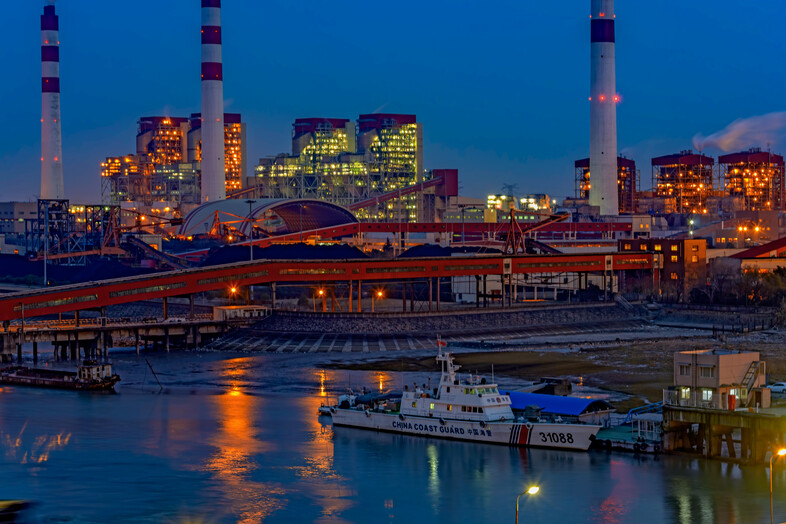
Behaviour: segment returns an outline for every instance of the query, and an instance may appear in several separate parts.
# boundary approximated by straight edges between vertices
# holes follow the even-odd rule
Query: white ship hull
[[[601,426],[580,424],[550,423],[484,422],[464,420],[441,420],[437,418],[350,409],[331,408],[334,426],[344,426],[405,434],[479,442],[503,444],[515,446],[553,448],[558,449],[587,450]]]

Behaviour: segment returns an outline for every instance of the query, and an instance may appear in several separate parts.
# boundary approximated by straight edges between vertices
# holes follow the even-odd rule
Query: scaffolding
[[[747,151],[725,155],[719,157],[719,178],[726,195],[741,198],[742,211],[784,210],[784,189],[786,185],[784,179],[784,157],[770,152],[762,152],[760,148],[752,148]]]
[[[695,154],[690,150],[684,150],[677,154],[658,157],[652,159],[652,186],[655,196],[667,199],[674,199],[674,209],[666,211],[682,214],[707,214],[708,200],[712,195],[713,189],[713,175],[714,159],[700,154]]]
[[[69,199],[38,199],[37,204],[37,211],[35,219],[25,221],[26,251],[31,254],[66,255],[60,261],[67,265],[81,265],[85,263],[84,256],[79,254],[84,251],[84,236],[76,234],[76,223],[74,215],[70,212]],[[73,256],[67,256],[73,253]]]

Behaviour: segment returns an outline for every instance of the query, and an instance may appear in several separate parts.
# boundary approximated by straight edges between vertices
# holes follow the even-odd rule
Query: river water
[[[766,467],[742,467],[719,462],[676,457],[638,457],[630,454],[599,452],[579,453],[482,445],[333,427],[315,415],[320,402],[352,383],[385,390],[425,378],[419,374],[331,371],[319,367],[330,359],[324,355],[239,355],[208,353],[135,354],[114,353],[115,370],[123,377],[116,394],[92,394],[11,387],[0,388],[0,497],[35,500],[30,522],[217,522],[269,523],[332,522],[363,523],[402,522],[510,522],[514,517],[516,495],[534,483],[541,487],[540,493],[520,499],[521,522],[631,523],[636,522],[710,523],[769,523],[769,479]],[[775,473],[775,521],[786,520],[786,463]],[[165,389],[160,389],[144,358],[148,359]]]

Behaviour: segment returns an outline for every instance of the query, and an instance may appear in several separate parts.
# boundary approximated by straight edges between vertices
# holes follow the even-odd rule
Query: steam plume
[[[756,145],[764,145],[777,141],[783,134],[786,123],[786,111],[782,112],[777,112],[736,120],[722,130],[705,137],[697,133],[693,138],[693,145],[696,150],[703,150],[708,147],[716,147],[725,152],[744,149]]]

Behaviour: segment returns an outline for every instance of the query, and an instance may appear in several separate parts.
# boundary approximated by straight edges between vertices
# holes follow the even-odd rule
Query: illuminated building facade
[[[422,143],[422,127],[414,115],[374,114],[360,115],[357,124],[347,119],[323,118],[311,118],[297,119],[293,125],[292,138],[292,155],[281,155],[261,159],[249,184],[258,187],[259,196],[274,198],[314,198],[345,206],[407,187],[423,180]],[[356,211],[358,218],[365,219],[399,221],[417,221],[424,212],[423,196],[417,194],[410,194]]]
[[[153,116],[141,118],[138,123],[136,155],[128,155],[120,157],[109,157],[101,164],[102,198],[105,203],[136,202],[147,204],[164,201],[179,203],[199,204],[199,197],[194,202],[193,189],[200,193],[201,118],[199,113],[193,113],[190,118]],[[246,176],[246,125],[242,123],[240,114],[224,114],[225,140],[225,158],[226,188],[227,193],[241,189]],[[163,198],[172,194],[175,198]]]
[[[752,148],[747,151],[719,156],[721,182],[725,191],[728,196],[741,198],[742,211],[754,211],[783,210],[784,204],[784,189],[786,185],[784,178],[784,157],[767,152],[763,152],[758,148]]]
[[[690,150],[686,150],[681,153],[652,158],[652,186],[656,197],[675,200],[674,209],[668,211],[683,214],[707,214],[708,200],[712,196],[713,186],[713,173],[714,159],[700,154],[695,154]]]
[[[171,203],[176,206],[183,204],[200,204],[201,197],[199,163],[177,163],[157,166],[152,176],[151,191],[152,201]]]
[[[102,193],[107,203],[117,204],[121,202],[133,200],[150,201],[150,175],[143,172],[143,166],[138,155],[128,155],[118,157],[107,157],[105,161],[101,163],[101,171]]]
[[[636,169],[635,161],[621,156],[617,157],[617,200],[619,213],[635,213],[635,201],[637,186],[638,173]],[[575,169],[575,197],[578,199],[587,199],[589,202],[592,187],[590,180],[590,159],[586,158],[575,161],[574,165]]]

